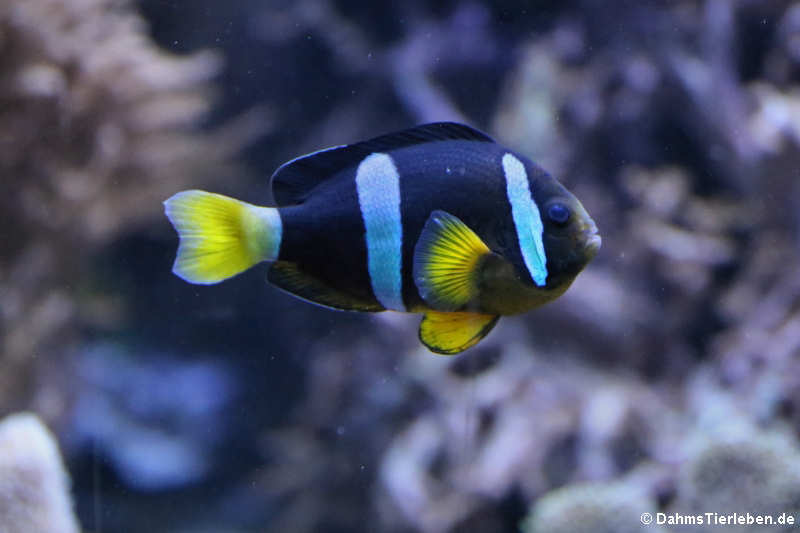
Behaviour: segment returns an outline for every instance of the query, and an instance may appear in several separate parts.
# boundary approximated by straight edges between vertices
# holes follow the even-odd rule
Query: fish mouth
[[[593,257],[599,250],[602,244],[602,238],[598,233],[598,229],[594,221],[590,221],[586,226],[583,233],[584,233],[585,250]]]
[[[585,247],[587,251],[593,255],[598,252],[602,244],[602,239],[600,235],[596,233],[591,233],[586,235]]]

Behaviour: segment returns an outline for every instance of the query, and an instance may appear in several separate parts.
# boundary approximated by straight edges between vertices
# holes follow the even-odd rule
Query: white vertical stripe
[[[277,208],[253,206],[249,206],[257,217],[262,221],[261,233],[260,237],[264,249],[263,253],[265,261],[273,261],[278,260],[283,231],[281,218]]]
[[[524,261],[533,280],[539,286],[545,286],[547,276],[546,259],[543,242],[543,225],[538,207],[532,197],[526,172],[523,163],[512,154],[506,153],[501,159],[506,181],[507,194],[512,210],[512,215],[519,241],[520,248]]]
[[[385,308],[400,311],[406,311],[402,297],[402,225],[400,209],[400,197],[399,174],[390,156],[382,153],[372,153],[359,164],[355,178],[359,203],[366,230],[368,270],[375,297]]]

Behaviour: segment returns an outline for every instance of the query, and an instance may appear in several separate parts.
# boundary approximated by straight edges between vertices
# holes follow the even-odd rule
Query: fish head
[[[525,165],[525,174],[528,181],[529,195],[517,195],[512,202],[513,227],[504,229],[507,234],[504,242],[503,255],[509,259],[516,269],[518,279],[533,290],[551,292],[557,289],[565,289],[580,272],[598,253],[602,241],[596,224],[579,200],[551,175],[530,161],[522,159]]]
[[[548,287],[561,285],[566,281],[571,281],[597,254],[602,244],[602,240],[595,222],[578,199],[558,182],[554,180],[547,189],[548,194],[540,194],[537,199],[543,226],[543,241],[547,262],[548,276],[547,283]]]
[[[602,242],[597,226],[579,200],[555,180],[542,173],[537,182],[531,181],[531,203],[518,210],[518,215],[512,227],[502,227],[498,240],[490,242],[489,247],[494,252],[484,260],[481,282],[480,308],[486,313],[504,315],[521,313],[549,302],[563,294],[586,265],[597,255]]]

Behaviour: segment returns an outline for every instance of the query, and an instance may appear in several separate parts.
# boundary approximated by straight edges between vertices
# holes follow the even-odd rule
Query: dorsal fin
[[[339,171],[357,164],[367,156],[375,152],[386,152],[403,147],[430,142],[446,140],[467,140],[483,142],[495,142],[489,136],[467,125],[450,122],[438,122],[417,126],[409,129],[380,136],[366,141],[324,149],[291,160],[279,167],[273,175],[271,183],[273,194],[278,206],[301,204],[315,187]]]

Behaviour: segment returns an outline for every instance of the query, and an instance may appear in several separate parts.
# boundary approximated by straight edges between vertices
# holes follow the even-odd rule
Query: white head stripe
[[[534,282],[539,286],[545,286],[547,276],[546,259],[543,242],[543,225],[538,207],[532,197],[526,171],[522,162],[509,152],[502,157],[502,164],[505,175],[508,199],[512,209],[512,215],[523,259]]]
[[[400,208],[399,174],[390,156],[382,153],[372,153],[359,164],[355,178],[359,203],[366,230],[366,238],[368,270],[375,297],[385,308],[400,311],[406,311],[402,297],[402,226]]]

